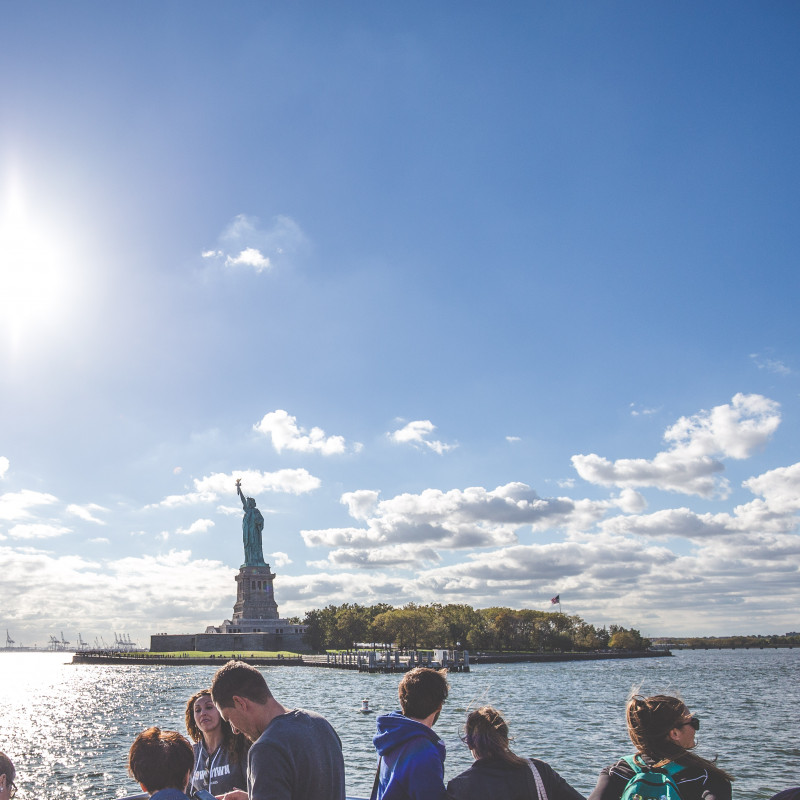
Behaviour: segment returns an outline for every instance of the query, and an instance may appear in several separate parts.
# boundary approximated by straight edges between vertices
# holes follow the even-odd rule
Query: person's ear
[[[237,695],[233,695],[232,698],[234,705],[236,709],[243,712],[247,710],[248,704],[247,698],[242,697]]]

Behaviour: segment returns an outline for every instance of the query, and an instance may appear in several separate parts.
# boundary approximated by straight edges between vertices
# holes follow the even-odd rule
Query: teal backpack
[[[620,800],[682,800],[680,793],[673,779],[675,775],[684,768],[679,765],[671,762],[657,769],[652,769],[639,762],[636,756],[626,756],[623,760],[633,769],[635,773],[625,786]]]

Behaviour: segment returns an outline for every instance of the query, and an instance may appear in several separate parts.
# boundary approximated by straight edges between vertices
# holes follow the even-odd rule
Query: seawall
[[[516,653],[512,654],[484,653],[470,654],[468,665],[514,663],[544,663],[667,657],[673,654],[668,650],[573,653]],[[89,652],[82,652],[73,654],[72,664],[119,665],[150,665],[173,666],[200,665],[222,666],[231,657],[195,657],[180,653],[155,656],[146,654]],[[316,656],[302,655],[279,657],[260,657],[241,653],[235,657],[256,666],[289,666],[320,667],[334,669],[359,670],[358,660],[343,654],[336,656]],[[409,663],[401,661],[390,669],[364,669],[362,663],[360,671],[406,671]],[[416,664],[425,664],[425,659],[416,659]]]

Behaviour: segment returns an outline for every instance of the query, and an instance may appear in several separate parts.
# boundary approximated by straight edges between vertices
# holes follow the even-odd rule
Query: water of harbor
[[[800,650],[678,651],[673,658],[540,664],[478,665],[468,674],[452,674],[450,695],[436,729],[447,745],[446,780],[456,775],[472,762],[468,751],[458,738],[468,708],[489,703],[503,710],[510,724],[516,753],[545,759],[582,793],[589,794],[600,768],[632,750],[624,726],[624,701],[634,684],[644,692],[680,694],[702,721],[697,752],[707,757],[719,756],[719,764],[735,775],[734,797],[760,799],[800,782]],[[136,734],[152,724],[184,732],[184,703],[193,692],[209,685],[215,667],[111,666],[73,666],[65,653],[0,653],[0,748],[16,763],[21,800],[116,798],[139,789],[125,771],[126,754]],[[348,795],[369,797],[376,760],[371,743],[376,717],[357,712],[364,697],[377,714],[395,709],[398,676],[298,667],[267,667],[262,669],[276,698],[286,705],[314,709],[328,718],[341,736],[345,755]]]

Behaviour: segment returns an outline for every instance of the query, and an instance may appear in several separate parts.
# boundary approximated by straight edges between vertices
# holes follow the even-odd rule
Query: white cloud
[[[10,466],[9,458],[0,455],[0,479],[4,478]]]
[[[658,453],[653,459],[620,459],[614,462],[595,454],[572,456],[572,463],[579,475],[591,483],[629,488],[651,486],[662,489],[707,497],[729,495],[728,480],[718,477],[725,467],[716,457],[743,459],[768,441],[780,423],[779,404],[763,396],[736,394],[730,404],[721,405],[693,416],[681,418],[665,432],[664,439],[673,444],[669,450]]]
[[[354,518],[360,520],[366,520],[373,513],[378,501],[380,493],[374,490],[357,490],[357,491],[345,493],[340,497],[340,502],[347,506],[349,514]]]
[[[0,520],[14,521],[22,519],[28,519],[32,517],[31,509],[57,502],[57,498],[53,495],[26,489],[18,492],[0,495]]]
[[[110,540],[105,537],[96,537],[88,540],[89,543],[96,544],[110,544]]]
[[[69,504],[66,509],[66,512],[71,515],[76,516],[86,521],[92,522],[101,525],[107,525],[105,521],[94,516],[93,512],[99,511],[104,512],[108,510],[102,506],[92,503],[83,505]]]
[[[237,215],[219,237],[219,247],[201,251],[202,258],[206,260],[221,260],[225,268],[243,267],[253,269],[257,274],[271,269],[278,262],[284,261],[300,250],[306,243],[306,238],[299,225],[288,216],[278,216],[273,219],[270,227],[263,227],[258,219],[245,215]]]
[[[494,546],[517,542],[516,530],[528,524],[537,531],[562,526],[581,529],[591,526],[611,508],[618,506],[619,501],[572,500],[568,498],[541,499],[530,487],[522,483],[510,483],[492,490],[479,487],[444,492],[436,489],[427,489],[418,494],[402,494],[388,500],[378,502],[378,492],[363,490],[344,494],[341,499],[354,518],[366,522],[366,527],[333,528],[320,530],[305,530],[300,532],[308,546],[370,550],[399,544],[430,545],[440,549],[452,549]]]
[[[169,495],[159,502],[145,506],[145,510],[160,508],[176,508],[213,502],[218,499],[217,493],[205,491],[203,492],[190,492],[183,494]]]
[[[429,420],[418,420],[409,422],[403,427],[391,433],[387,434],[391,440],[397,443],[409,443],[418,447],[422,445],[427,447],[440,455],[447,451],[454,449],[457,445],[451,444],[447,444],[437,440],[432,440],[427,437],[436,430],[436,426]]]
[[[714,521],[713,515],[699,515],[687,508],[660,510],[644,516],[618,516],[603,522],[602,527],[604,531],[615,535],[638,536],[649,538],[675,538],[700,539],[727,533],[725,525]]]
[[[261,272],[267,269],[271,266],[269,258],[264,256],[257,248],[246,248],[235,256],[227,256],[225,260],[225,267],[245,266],[254,268],[257,273]]]
[[[11,538],[22,539],[41,539],[58,537],[71,532],[71,529],[63,526],[49,523],[22,523],[12,526],[8,532]]]
[[[617,516],[599,523],[602,530],[616,534],[642,536],[650,538],[682,538],[697,542],[703,542],[711,538],[723,538],[739,547],[745,542],[757,540],[763,543],[763,537],[778,537],[791,534],[800,550],[800,537],[797,533],[800,508],[800,462],[788,467],[775,469],[744,481],[742,485],[762,497],[735,507],[732,512],[699,514],[688,508],[663,509],[648,515]]]
[[[345,452],[346,448],[345,438],[339,435],[325,437],[325,433],[320,427],[314,427],[309,431],[298,426],[295,417],[288,414],[285,410],[279,409],[266,414],[260,422],[254,425],[254,429],[271,438],[275,450],[279,453],[284,449],[300,452],[317,452],[325,455],[340,454]],[[361,445],[357,443],[353,448],[357,451],[361,449]]]
[[[800,603],[800,537],[796,534],[710,535],[709,530],[699,530],[694,553],[684,556],[661,544],[652,544],[632,529],[621,532],[602,530],[589,533],[571,533],[562,541],[538,544],[515,544],[473,554],[459,564],[436,565],[433,545],[427,553],[413,545],[378,545],[373,553],[357,548],[343,548],[330,554],[329,559],[310,564],[327,572],[310,575],[281,577],[278,589],[281,603],[293,603],[304,609],[345,602],[405,604],[411,597],[417,602],[466,603],[475,607],[549,608],[549,599],[558,589],[567,613],[578,614],[596,625],[615,623],[635,626],[646,634],[697,633],[699,627],[718,634],[763,630],[792,629],[794,611]],[[413,560],[415,568],[404,575],[397,571],[404,558]],[[678,524],[679,514],[661,518],[671,521],[675,532],[687,531]],[[419,561],[429,555],[436,566],[428,569]],[[775,607],[774,597],[781,597],[780,609]],[[687,517],[685,522],[692,526],[698,524]]]
[[[262,472],[255,470],[244,470],[231,473],[217,473],[193,480],[195,491],[180,495],[170,495],[158,503],[147,505],[144,509],[172,508],[216,502],[222,497],[236,496],[236,479],[241,478],[244,495],[254,496],[266,492],[281,492],[298,495],[315,490],[321,485],[321,480],[302,468],[279,470],[275,472]],[[228,513],[228,507],[217,507],[224,513]]]
[[[269,563],[279,568],[286,566],[293,563],[292,559],[284,552],[277,551],[267,555],[269,559]]]
[[[624,488],[619,495],[618,502],[620,509],[627,513],[637,513],[643,510],[647,507],[647,503],[644,497],[638,492],[629,488]]]
[[[176,533],[180,535],[190,535],[198,533],[206,533],[211,528],[216,524],[211,520],[202,518],[196,520],[186,528],[177,528]]]
[[[755,494],[762,495],[772,512],[792,514],[800,511],[800,462],[790,466],[775,469],[744,481],[743,486],[749,489]]]
[[[247,496],[254,496],[263,492],[281,492],[299,495],[315,490],[321,485],[321,481],[303,468],[297,469],[285,469],[272,472],[260,472],[256,470],[243,470],[230,473],[216,473],[194,481],[196,489],[201,493],[208,492],[224,496],[236,495],[235,483],[237,478],[241,479],[243,492]]]
[[[89,560],[75,556],[59,556],[33,548],[0,547],[0,568],[2,572],[6,614],[22,629],[82,631],[88,640],[90,633],[86,628],[88,619],[95,631],[127,631],[141,644],[149,645],[149,635],[160,630],[180,633],[203,631],[208,624],[218,624],[231,613],[236,591],[234,579],[236,571],[217,561],[204,559],[193,559],[188,551],[176,551],[117,559]],[[203,592],[186,592],[186,586],[203,586]]]
[[[521,441],[521,437],[517,436],[512,436],[510,435],[505,437],[506,441],[510,442],[511,443],[515,443]]]
[[[765,370],[779,375],[786,376],[792,374],[792,370],[779,360],[758,354],[750,354],[751,361],[752,359],[758,369]]]
[[[322,568],[353,568],[372,569],[398,567],[419,569],[425,563],[437,563],[442,559],[433,547],[402,544],[368,549],[350,548],[339,548],[333,551],[326,560],[308,562],[311,567]]]
[[[632,416],[647,416],[655,414],[661,409],[657,408],[637,408],[635,403],[630,403],[631,413]]]

